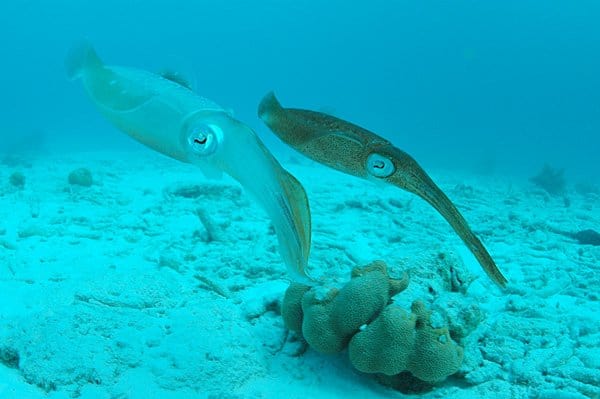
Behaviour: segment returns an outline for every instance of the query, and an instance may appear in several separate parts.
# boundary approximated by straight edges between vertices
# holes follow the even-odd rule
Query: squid
[[[473,232],[465,219],[451,201],[422,168],[410,155],[395,146],[387,140],[368,130],[339,118],[319,112],[301,109],[283,108],[273,92],[269,92],[261,101],[258,108],[258,116],[282,141],[304,155],[322,164],[348,174],[367,179],[385,182],[421,197],[443,216],[475,257],[488,276],[500,287],[505,287],[508,282],[480,240]]]

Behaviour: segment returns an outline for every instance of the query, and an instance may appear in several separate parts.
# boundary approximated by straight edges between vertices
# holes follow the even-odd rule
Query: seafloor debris
[[[81,186],[86,187],[90,187],[93,183],[93,178],[91,173],[89,169],[85,168],[79,168],[70,172],[68,176],[68,180],[69,184]]]
[[[566,189],[566,180],[564,176],[564,169],[554,169],[549,164],[545,164],[541,171],[536,175],[529,179],[532,183],[539,187],[543,189],[548,193],[552,195],[560,195],[564,193]]]
[[[9,181],[11,185],[19,189],[23,189],[25,185],[25,177],[23,173],[18,171],[16,171],[11,174],[9,178]]]

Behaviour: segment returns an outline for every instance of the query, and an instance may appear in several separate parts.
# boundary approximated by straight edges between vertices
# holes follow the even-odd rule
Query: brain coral
[[[421,302],[414,302],[410,315],[400,307],[393,305],[386,307],[376,319],[362,331],[353,336],[349,345],[349,356],[352,363],[358,370],[369,373],[382,373],[388,375],[394,375],[404,371],[408,371],[421,380],[431,383],[439,381],[456,372],[462,363],[463,355],[463,350],[451,340],[447,329],[433,329],[429,323],[429,313]]]
[[[414,302],[410,313],[390,303],[392,296],[404,290],[409,283],[406,275],[401,279],[390,279],[385,263],[377,261],[366,266],[355,268],[352,273],[352,279],[341,289],[327,289],[292,283],[286,292],[282,306],[282,314],[286,327],[300,334],[312,348],[323,353],[336,353],[348,348],[351,362],[359,371],[392,375],[408,371],[421,380],[431,383],[439,381],[456,372],[462,363],[463,353],[461,348],[451,340],[447,329],[435,329],[430,326],[430,313],[421,302]]]

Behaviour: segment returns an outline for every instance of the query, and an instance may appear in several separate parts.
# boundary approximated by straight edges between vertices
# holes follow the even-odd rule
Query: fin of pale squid
[[[124,68],[105,66],[90,43],[84,42],[74,46],[66,57],[65,65],[68,77],[72,79],[83,78],[86,90],[97,106],[110,113],[119,113],[135,111],[147,103],[158,94],[151,85],[140,85],[138,80],[132,79],[127,75],[133,71]],[[142,72],[133,70],[138,77]]]
[[[90,43],[85,41],[78,45],[74,46],[67,55],[65,63],[66,70],[68,78],[73,80],[81,77],[83,71],[102,68],[103,64],[101,60]]]
[[[301,264],[295,266],[298,268],[295,271],[298,276],[303,277],[304,283],[306,278],[310,279],[306,270],[310,253],[311,243],[311,220],[310,209],[307,195],[301,183],[292,175],[288,172],[282,169],[281,174],[279,179],[288,199],[290,199],[289,204],[292,217],[297,232],[298,232],[302,253]]]
[[[163,69],[159,74],[160,76],[192,91],[193,91],[193,86],[187,78],[181,73],[173,70],[167,69]]]

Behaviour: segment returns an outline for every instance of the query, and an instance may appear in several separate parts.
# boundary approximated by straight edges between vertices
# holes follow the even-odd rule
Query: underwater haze
[[[236,115],[259,131],[268,142],[277,142],[256,120],[256,106],[266,91],[274,89],[286,104],[300,108],[325,109],[382,134],[430,167],[481,169],[531,176],[546,163],[566,171],[569,177],[598,180],[600,169],[597,160],[600,136],[600,5],[592,0],[577,2],[555,1],[450,2],[384,1],[355,2],[341,1],[123,1],[53,2],[3,1],[0,16],[1,69],[3,124],[2,134],[12,143],[15,135],[41,134],[52,149],[126,146],[131,143],[109,127],[84,99],[84,93],[65,79],[63,61],[69,47],[85,38],[93,42],[105,62],[157,71],[164,69],[177,70],[191,79],[202,94],[235,111]]]
[[[296,0],[219,1],[97,0],[83,1],[1,0],[0,13],[0,399],[255,399],[405,398],[600,399],[600,2],[591,0],[401,1]]]

